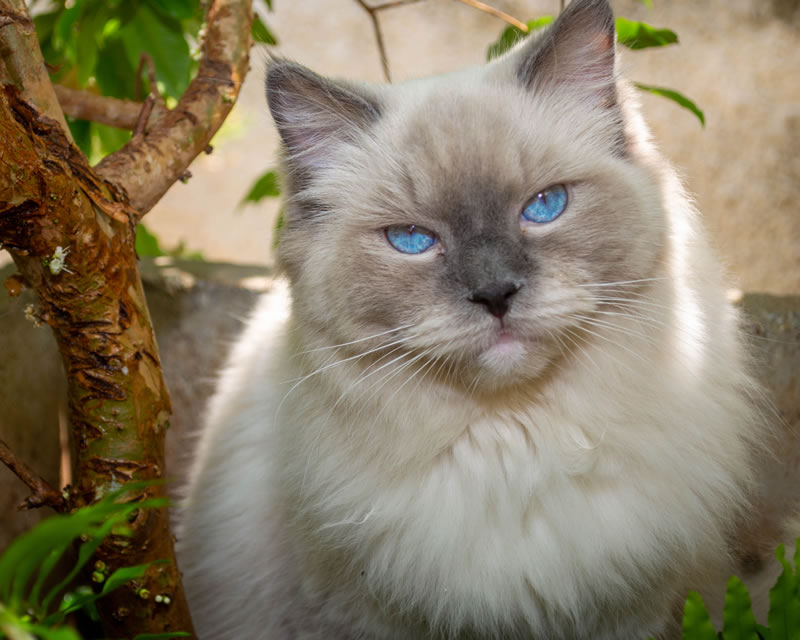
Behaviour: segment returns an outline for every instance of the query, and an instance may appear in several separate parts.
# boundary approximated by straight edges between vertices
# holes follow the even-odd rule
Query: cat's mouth
[[[492,371],[499,374],[506,374],[519,367],[524,361],[528,353],[528,349],[513,331],[506,326],[501,326],[492,337],[488,345],[479,356],[480,364]]]

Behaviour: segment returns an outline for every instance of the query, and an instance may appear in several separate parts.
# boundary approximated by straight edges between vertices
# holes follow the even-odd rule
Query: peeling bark
[[[68,416],[77,446],[76,483],[70,496],[71,507],[90,504],[121,485],[134,480],[161,478],[164,465],[164,437],[170,414],[170,405],[136,263],[133,228],[126,218],[120,221],[107,217],[97,204],[113,204],[123,211],[128,208],[120,192],[94,175],[84,156],[71,145],[57,122],[39,114],[25,102],[14,85],[4,85],[0,94],[0,139],[3,148],[14,153],[0,153],[0,239],[11,253],[22,277],[40,295],[39,317],[53,329],[68,376]],[[103,618],[109,638],[192,628],[177,569],[166,510],[143,510],[132,524],[133,538],[110,537],[99,549],[97,557],[113,570],[119,567],[168,559],[171,564],[153,564],[142,581],[121,588],[98,603],[111,614]],[[170,594],[170,606],[141,599],[142,587],[154,594]],[[163,486],[154,487],[134,498],[165,494]],[[53,265],[58,246],[66,253],[63,265]]]
[[[0,5],[0,56],[3,60],[5,68],[1,76],[7,81],[13,82],[35,107],[40,112],[56,120],[62,127],[71,142],[72,138],[57,99],[43,60],[33,22],[28,15],[24,0],[1,0]]]

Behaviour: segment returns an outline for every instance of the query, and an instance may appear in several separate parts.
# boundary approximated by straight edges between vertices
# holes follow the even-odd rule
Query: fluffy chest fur
[[[362,374],[338,374],[327,389],[323,376],[303,400],[284,400],[288,423],[283,434],[274,434],[279,449],[304,451],[281,470],[300,538],[321,552],[326,563],[339,557],[332,574],[308,567],[315,590],[352,589],[354,598],[373,596],[389,611],[410,609],[433,626],[451,630],[480,629],[488,638],[494,630],[537,629],[542,637],[626,637],[618,617],[622,611],[632,634],[657,633],[700,566],[712,574],[729,569],[725,548],[750,478],[747,447],[729,441],[747,407],[735,394],[701,385],[678,366],[672,377],[648,375],[659,354],[654,349],[646,369],[629,356],[626,370],[606,347],[575,355],[601,368],[599,372],[572,362],[540,388],[516,390],[482,402],[473,396],[457,396],[429,381],[412,386],[409,395],[391,398],[396,386],[374,395],[372,404],[358,394],[352,406],[341,398],[341,383],[349,385]],[[369,424],[373,440],[352,433],[351,411]],[[338,412],[324,412],[338,401]]]

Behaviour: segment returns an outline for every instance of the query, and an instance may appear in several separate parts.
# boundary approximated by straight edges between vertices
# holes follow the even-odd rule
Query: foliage
[[[101,562],[94,563],[92,576],[95,588],[80,583],[79,573],[84,569],[103,540],[109,536],[130,536],[128,521],[141,509],[165,507],[167,500],[158,498],[137,502],[125,501],[127,496],[152,484],[147,482],[129,483],[125,488],[107,495],[96,503],[67,515],[57,515],[42,522],[30,531],[14,540],[0,558],[0,639],[21,640],[80,640],[78,633],[66,625],[67,616],[80,610],[97,620],[95,601],[127,583],[143,576],[149,565],[142,565],[120,568],[112,572]],[[56,566],[63,567],[75,540],[80,540],[74,565],[66,576],[57,582]],[[157,637],[169,638],[190,635],[183,633],[171,633]],[[145,640],[145,636],[141,635],[133,640]]]
[[[157,236],[153,233],[143,224],[139,223],[136,230],[136,241],[135,246],[138,257],[150,257],[169,256],[189,260],[205,260],[202,252],[187,249],[183,240],[180,241],[176,247],[169,249],[162,248],[161,244]]]
[[[202,0],[173,0],[166,2],[155,0],[76,0],[72,3],[52,3],[46,12],[33,17],[45,60],[56,69],[52,79],[71,88],[85,88],[106,96],[141,101],[148,90],[158,91],[168,99],[177,100],[188,85],[197,62],[197,51],[193,52],[203,20]],[[94,161],[115,150],[128,140],[130,133],[93,123],[71,121],[70,126],[81,149]],[[158,86],[137,92],[137,84],[143,78],[136,79],[142,53],[148,53],[153,61]]]
[[[265,197],[276,197],[280,195],[280,188],[277,174],[274,169],[270,169],[262,175],[255,181],[246,195],[239,203],[239,208],[249,203],[257,203]]]
[[[198,0],[75,0],[75,2],[50,2],[45,10],[33,17],[44,58],[54,69],[53,80],[68,87],[89,90],[105,96],[134,100],[143,100],[148,91],[158,91],[171,107],[184,92],[196,70],[206,2]],[[129,132],[98,124],[70,119],[69,124],[76,142],[93,164],[122,146],[131,137]],[[276,45],[276,39],[264,21],[256,15],[251,33],[255,41]],[[149,54],[154,64],[157,87],[147,87],[147,67],[137,73],[143,53]],[[267,0],[263,5],[271,9],[271,0]]]
[[[668,29],[654,27],[646,23],[629,20],[619,16],[616,20],[617,42],[633,50],[638,50],[653,47],[661,47],[678,43],[678,37],[676,33]],[[487,61],[501,55],[517,43],[532,33],[553,22],[554,16],[547,15],[527,22],[528,31],[526,32],[512,25],[507,26],[496,40],[489,45],[487,52]],[[672,89],[657,87],[636,83],[637,88],[671,100],[695,114],[704,127],[705,119],[704,114],[694,102],[679,92]],[[650,0],[642,0],[644,4],[651,6]]]
[[[714,629],[702,599],[698,593],[691,591],[685,605],[683,620],[683,640],[798,640],[800,636],[800,556],[800,539],[798,539],[794,556],[794,567],[785,557],[785,547],[781,544],[775,553],[783,569],[776,583],[769,593],[770,606],[768,617],[769,626],[765,627],[757,623],[753,614],[750,596],[744,584],[736,577],[731,577],[727,584],[723,614],[723,630],[718,634]]]

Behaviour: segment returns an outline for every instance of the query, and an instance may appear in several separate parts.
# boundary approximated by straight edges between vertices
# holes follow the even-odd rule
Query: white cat
[[[675,173],[654,149],[628,85],[616,76],[614,18],[605,0],[574,0],[549,30],[486,66],[400,85],[376,86],[329,81],[290,61],[273,61],[266,80],[269,105],[284,142],[288,200],[278,256],[290,284],[262,300],[230,358],[211,406],[191,475],[178,549],[198,634],[204,639],[431,638],[637,639],[675,636],[685,594],[733,572],[732,549],[754,487],[755,454],[767,433],[749,398],[755,388],[746,370],[736,311],[726,302],[723,275]]]

